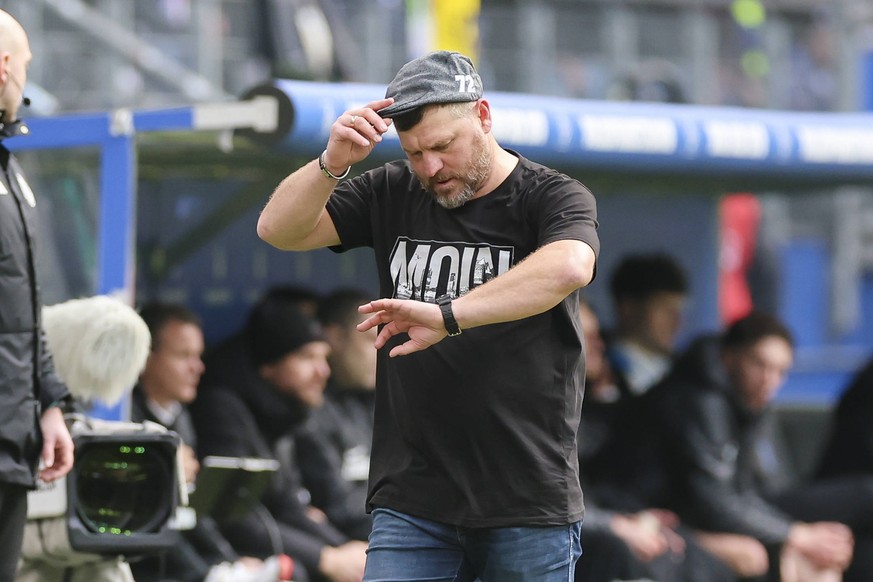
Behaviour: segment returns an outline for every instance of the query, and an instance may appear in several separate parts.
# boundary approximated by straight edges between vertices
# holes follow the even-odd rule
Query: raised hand
[[[377,143],[381,142],[383,134],[387,132],[392,120],[383,118],[378,115],[378,111],[392,104],[394,99],[389,98],[372,102],[362,107],[350,109],[338,117],[331,127],[329,140],[324,156],[324,162],[327,169],[336,175],[340,175],[350,166],[366,158]]]

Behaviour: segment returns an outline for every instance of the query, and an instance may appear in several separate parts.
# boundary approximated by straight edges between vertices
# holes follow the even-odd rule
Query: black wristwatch
[[[436,299],[436,303],[440,308],[444,323],[445,328],[449,336],[455,336],[460,335],[462,331],[457,322],[454,316],[451,305],[453,300],[452,296],[448,294],[444,294]]]

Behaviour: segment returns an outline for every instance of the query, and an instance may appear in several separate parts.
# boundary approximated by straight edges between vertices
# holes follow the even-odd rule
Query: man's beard
[[[473,146],[477,151],[471,161],[470,165],[464,174],[451,176],[438,174],[428,181],[418,176],[423,188],[432,194],[436,202],[445,209],[452,209],[459,208],[473,198],[489,175],[491,158],[484,135],[479,135]],[[431,183],[443,181],[449,178],[458,178],[463,184],[462,190],[451,196],[446,196],[438,194]]]

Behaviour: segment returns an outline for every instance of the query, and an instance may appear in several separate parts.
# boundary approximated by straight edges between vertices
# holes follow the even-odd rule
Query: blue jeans
[[[373,526],[369,539],[369,546],[364,582],[371,582],[471,582],[478,579],[484,582],[573,582],[575,565],[581,554],[580,534],[581,522],[562,526],[534,527],[461,528],[419,518],[388,509],[375,509],[373,513]]]

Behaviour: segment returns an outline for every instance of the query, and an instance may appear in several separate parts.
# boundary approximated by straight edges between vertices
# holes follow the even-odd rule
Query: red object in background
[[[760,204],[756,196],[750,193],[737,193],[724,196],[720,203],[719,296],[719,313],[722,324],[726,326],[749,313],[753,306],[748,280],[748,271],[754,259],[757,235],[761,216]]]

